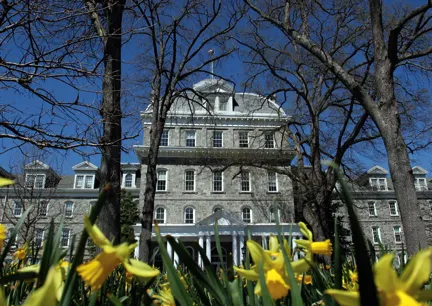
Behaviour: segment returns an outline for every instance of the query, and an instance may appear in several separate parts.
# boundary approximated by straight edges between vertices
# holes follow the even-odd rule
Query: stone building
[[[232,86],[220,80],[206,79],[194,85],[193,90],[177,98],[169,114],[161,140],[157,172],[158,178],[155,202],[155,217],[163,234],[169,234],[183,241],[192,255],[201,261],[193,247],[193,241],[205,248],[207,256],[216,267],[220,264],[215,250],[214,231],[217,222],[224,255],[232,254],[234,264],[240,263],[243,258],[245,236],[250,233],[253,239],[265,245],[269,235],[276,232],[276,217],[279,217],[285,235],[300,236],[296,222],[293,184],[289,177],[281,173],[290,169],[294,154],[285,135],[286,124],[291,118],[275,101],[252,93],[235,93]],[[12,229],[20,217],[32,204],[34,209],[19,235],[17,245],[24,238],[41,246],[51,218],[58,221],[64,218],[61,247],[69,247],[73,235],[81,232],[83,218],[97,198],[99,187],[99,167],[86,161],[73,166],[74,175],[59,175],[49,166],[40,161],[34,161],[24,167],[23,173],[16,175],[16,185],[0,189],[0,222]],[[375,165],[351,184],[357,212],[367,238],[373,242],[378,250],[380,242],[401,255],[404,239],[401,221],[394,191],[386,169]],[[151,119],[151,106],[141,113],[144,135],[143,144],[135,147],[139,163],[122,164],[122,188],[130,192],[142,208],[144,187],[140,174],[146,174],[146,155],[148,150]],[[413,170],[424,220],[430,237],[432,230],[432,186],[426,170],[416,165]],[[0,175],[11,177],[9,173],[0,167]],[[168,251],[175,262],[176,256],[168,244]],[[140,233],[140,224],[135,225],[136,238]],[[341,209],[340,214],[345,215],[345,210]]]

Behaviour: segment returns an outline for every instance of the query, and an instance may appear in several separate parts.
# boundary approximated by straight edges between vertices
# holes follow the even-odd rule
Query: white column
[[[177,267],[179,263],[179,260],[178,255],[174,250],[174,261],[173,259],[174,267],[178,268]],[[176,238],[176,242],[178,242],[177,240]]]
[[[238,266],[238,245],[237,240],[238,236],[237,232],[232,232],[232,251],[233,261],[233,265]]]
[[[134,258],[137,259],[139,258],[139,251],[140,239],[140,235],[139,233],[135,233],[135,240],[137,241],[137,245],[134,251]]]
[[[167,245],[167,250],[169,258],[172,260],[172,248],[171,243],[170,245],[167,241],[166,247]]]
[[[244,240],[244,234],[240,234],[239,237],[239,250],[240,250],[239,254],[240,259],[239,264],[242,264],[244,259],[243,256],[243,248],[245,247]]]
[[[206,255],[209,261],[211,262],[211,235],[208,233],[206,237]]]
[[[202,249],[204,246],[204,235],[201,231],[199,234],[199,238],[198,243],[199,241],[199,245]],[[198,257],[199,255],[198,259],[198,263],[201,268],[203,267],[202,258],[201,259],[201,255],[199,252]]]

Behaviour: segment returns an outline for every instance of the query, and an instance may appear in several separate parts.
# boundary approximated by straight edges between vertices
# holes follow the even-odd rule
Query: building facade
[[[277,232],[276,221],[280,222],[285,235],[301,236],[296,224],[293,184],[287,173],[290,169],[294,154],[288,142],[285,128],[290,118],[274,100],[251,93],[235,93],[233,87],[221,80],[207,79],[194,85],[193,90],[177,98],[170,112],[161,138],[157,171],[158,179],[156,190],[154,219],[158,222],[162,234],[168,234],[182,241],[196,260],[201,261],[194,247],[197,243],[206,250],[206,256],[216,266],[220,265],[215,246],[215,223],[217,223],[224,256],[232,255],[234,265],[243,261],[244,243],[248,233],[259,243],[266,244],[270,234]],[[61,247],[70,247],[72,235],[81,233],[83,217],[95,202],[99,191],[99,167],[86,161],[73,166],[74,175],[61,176],[42,161],[35,161],[26,165],[22,174],[16,176],[17,185],[0,188],[0,222],[12,229],[25,210],[32,208],[30,216],[19,234],[17,245],[23,240],[34,241],[36,245],[42,245],[51,217],[57,221],[64,220]],[[351,184],[357,212],[366,237],[379,249],[380,243],[401,254],[404,243],[403,230],[395,194],[387,170],[375,165]],[[135,147],[139,163],[122,164],[122,188],[130,192],[142,208],[144,200],[144,183],[140,177],[147,171],[146,158],[149,147],[152,110],[150,105],[141,115],[144,132],[143,144]],[[420,205],[431,245],[432,241],[432,185],[425,169],[417,166],[413,168]],[[168,251],[175,263],[179,260],[168,244]],[[136,238],[140,233],[140,224],[134,226]],[[1,176],[11,176],[2,167]],[[339,213],[346,216],[346,211],[342,208]],[[137,247],[135,255],[139,256]]]

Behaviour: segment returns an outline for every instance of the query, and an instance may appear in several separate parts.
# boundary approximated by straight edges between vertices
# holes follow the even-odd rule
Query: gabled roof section
[[[366,173],[369,175],[387,175],[388,173],[388,171],[382,167],[378,165],[375,165],[375,166],[369,169]]]
[[[193,85],[193,89],[196,91],[203,92],[227,92],[231,93],[234,91],[234,87],[232,85],[225,81],[221,79],[205,79]]]
[[[84,161],[80,163],[72,167],[72,168],[74,171],[89,170],[97,171],[99,168],[90,162],[88,161]]]
[[[428,173],[428,171],[423,168],[419,166],[414,166],[412,169],[414,175],[421,175],[426,176]]]
[[[222,209],[200,221],[197,225],[204,226],[213,225],[217,222],[218,225],[234,225],[245,226],[245,223],[238,219],[228,212]]]
[[[46,164],[38,160],[36,160],[32,162],[26,165],[25,165],[24,169],[26,170],[35,169],[46,170],[50,170],[50,167]]]
[[[139,170],[140,166],[140,164],[138,163],[121,163],[121,170],[124,171],[134,171]]]

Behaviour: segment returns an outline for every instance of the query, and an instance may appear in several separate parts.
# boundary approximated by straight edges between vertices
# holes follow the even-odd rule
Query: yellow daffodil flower
[[[303,284],[308,285],[312,284],[312,276],[310,275],[304,275],[303,277],[303,274],[298,274],[296,277],[298,285],[299,284],[305,283]]]
[[[19,260],[24,260],[26,257],[28,252],[28,248],[29,248],[28,242],[26,242],[23,246],[18,248],[16,252],[14,252],[13,257]]]
[[[12,185],[16,182],[13,180],[11,180],[6,178],[0,177],[0,187],[11,185]]]
[[[245,278],[253,281],[257,281],[255,288],[255,294],[261,295],[261,285],[259,281],[259,263],[262,263],[266,284],[270,294],[273,299],[279,299],[287,295],[290,289],[289,285],[288,275],[286,271],[285,261],[277,237],[273,235],[270,236],[269,250],[265,250],[256,242],[251,240],[247,241],[247,246],[251,255],[254,265],[248,270],[237,267],[233,267],[239,275]],[[290,263],[295,273],[305,273],[309,268],[308,259],[300,259],[300,260]],[[290,254],[288,243],[285,239],[284,244],[285,251]]]
[[[7,230],[6,226],[5,226],[2,224],[0,224],[0,250],[2,249],[4,245],[4,241],[6,240],[7,236]]]
[[[376,263],[374,269],[375,281],[378,291],[379,300],[381,306],[420,306],[423,304],[419,301],[426,301],[432,299],[432,290],[422,290],[423,286],[430,279],[432,248],[428,248],[417,253],[411,260],[405,268],[399,278],[392,265],[394,254],[386,254]],[[341,306],[351,306],[360,305],[360,297],[358,291],[346,291],[330,289],[325,292],[333,297]]]
[[[162,306],[174,306],[176,305],[175,300],[172,294],[171,290],[172,289],[167,286],[162,286],[161,291],[160,289],[159,294],[154,294],[152,297],[157,300],[160,304]]]
[[[90,286],[92,291],[100,289],[103,283],[109,275],[118,265],[122,263],[128,272],[143,279],[149,279],[155,277],[160,273],[159,270],[155,269],[144,263],[134,259],[129,259],[129,257],[134,250],[137,244],[133,244],[123,243],[114,247],[96,225],[92,225],[87,215],[84,218],[84,226],[90,237],[97,246],[104,251],[98,255],[93,259],[77,267],[77,272],[86,283]]]
[[[55,267],[51,267],[49,271],[45,283],[41,287],[30,294],[22,306],[57,306],[58,303],[56,294],[52,294],[60,288],[62,283],[61,278],[61,274],[57,273]]]
[[[303,222],[299,222],[299,224],[300,230],[307,240],[302,239],[300,240],[295,240],[296,244],[304,248],[310,252],[314,254],[317,254],[331,256],[332,252],[332,245],[329,239],[326,240],[321,242],[314,242],[312,233]]]

